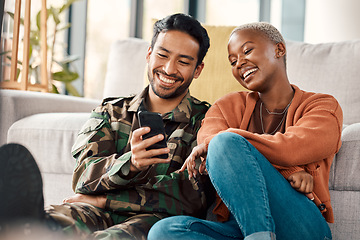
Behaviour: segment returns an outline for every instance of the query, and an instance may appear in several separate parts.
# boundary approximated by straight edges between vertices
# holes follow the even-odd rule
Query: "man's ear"
[[[194,78],[197,79],[200,75],[204,67],[204,63],[203,62],[197,66],[194,73]]]
[[[148,49],[147,53],[146,58],[147,63],[149,63],[151,52],[152,54],[152,49],[150,45],[148,48]]]
[[[280,42],[276,44],[276,58],[278,58],[283,57],[286,53],[286,48],[284,43]]]

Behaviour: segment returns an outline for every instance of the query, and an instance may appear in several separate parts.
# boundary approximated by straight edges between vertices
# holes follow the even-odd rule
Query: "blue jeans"
[[[331,233],[328,225],[315,204],[304,195],[294,190],[288,182],[269,162],[265,157],[242,136],[232,133],[221,133],[212,139],[209,145],[206,166],[211,180],[217,192],[231,213],[230,219],[223,223],[204,220],[188,216],[175,216],[161,220],[152,227],[148,236],[148,240],[172,239],[275,239],[275,234],[277,239],[284,240],[288,239],[295,240],[305,239],[310,240],[331,239]]]

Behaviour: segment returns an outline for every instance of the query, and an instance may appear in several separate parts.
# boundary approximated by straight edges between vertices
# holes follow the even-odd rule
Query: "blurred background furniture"
[[[32,83],[29,81],[30,37],[30,20],[31,0],[25,0],[24,34],[23,43],[23,48],[21,76],[18,82],[18,60],[19,40],[20,24],[21,20],[20,16],[21,6],[21,0],[15,0],[14,28],[12,43],[11,65],[10,76],[9,81],[1,81],[0,84],[1,88],[9,89],[28,90],[33,90],[37,91],[48,92],[49,87],[48,82],[47,59],[47,25],[46,21],[47,19],[47,15],[46,0],[41,0],[41,5],[40,24],[41,28],[40,37],[41,46],[40,55],[41,60],[40,67],[41,74],[40,83]]]
[[[342,135],[343,144],[332,165],[329,185],[335,217],[335,224],[330,224],[333,234],[333,239],[360,239],[360,97],[360,86],[359,82],[360,68],[356,65],[360,64],[360,40],[343,42],[320,44],[311,44],[296,42],[287,42],[287,67],[290,81],[305,90],[332,94],[337,98],[343,108],[344,116],[344,129]],[[11,142],[18,142],[29,148],[38,162],[43,175],[45,187],[44,191],[46,204],[58,204],[66,197],[71,194],[71,174],[75,162],[70,153],[73,142],[80,128],[88,117],[90,111],[101,101],[49,94],[8,90],[0,90],[0,105],[2,113],[0,118],[1,124],[0,143]],[[144,86],[144,81],[146,65],[145,59],[148,42],[138,39],[128,39],[113,43],[109,58],[107,74],[105,81],[104,97],[111,96],[123,96],[140,91]],[[194,81],[190,91],[195,97],[212,102],[229,91],[238,91],[239,83],[231,77],[226,79],[225,71],[230,71],[230,65],[227,60],[226,47],[230,29],[214,28],[214,32],[209,30],[212,45],[208,55],[205,59],[205,68],[200,78]],[[219,84],[227,87],[219,89]],[[216,34],[219,29],[221,29],[221,34]]]

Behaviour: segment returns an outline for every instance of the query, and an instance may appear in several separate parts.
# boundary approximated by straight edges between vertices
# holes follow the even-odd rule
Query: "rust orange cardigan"
[[[318,205],[323,204],[322,214],[328,222],[333,222],[334,218],[331,204],[328,184],[330,168],[334,157],[341,145],[341,136],[343,116],[341,107],[334,97],[329,95],[302,91],[297,86],[292,85],[295,91],[294,97],[287,114],[286,121],[285,133],[277,133],[273,135],[268,135],[252,133],[246,130],[248,125],[256,103],[259,97],[257,92],[241,92],[231,93],[217,100],[207,113],[200,130],[198,134],[198,143],[204,143],[208,146],[211,139],[217,134],[221,132],[234,132],[244,137],[264,155],[269,161],[286,179],[293,173],[298,171],[305,170],[313,176],[314,182],[314,189],[315,203]],[[217,204],[214,211],[220,221],[227,221],[229,214],[229,210],[217,195]]]

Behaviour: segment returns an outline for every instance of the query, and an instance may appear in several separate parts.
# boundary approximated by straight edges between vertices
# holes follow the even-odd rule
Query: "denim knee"
[[[175,238],[178,233],[183,231],[186,230],[186,222],[189,217],[187,216],[172,216],[174,217],[169,217],[161,220],[155,223],[151,228],[148,234],[148,240],[154,240],[171,239]]]
[[[244,144],[248,145],[248,141],[242,136],[238,134],[230,132],[225,132],[217,134],[211,141],[210,140],[208,152],[213,151],[211,150],[219,151],[224,150],[228,150],[230,145],[236,141],[236,144],[239,148],[239,145]]]
[[[224,132],[216,135],[210,142],[208,148],[208,156],[206,164],[207,169],[212,166],[221,166],[215,161],[221,161],[220,165],[225,163],[223,162],[231,159],[225,156],[229,156],[230,152],[232,153],[237,152],[234,154],[240,154],[244,148],[249,148],[249,142],[242,136],[238,134],[230,132]]]
[[[166,221],[166,218],[155,223],[151,228],[148,234],[148,235],[147,239],[151,240],[152,239],[165,239],[167,234],[165,233],[169,230],[168,229]]]
[[[154,224],[150,231],[148,235],[148,240],[164,240],[173,239],[190,240],[197,239],[201,240],[216,239],[242,239],[242,235],[240,229],[239,229],[235,219],[233,218],[225,223],[210,221],[190,216],[181,215],[179,216],[174,216],[163,219]]]

